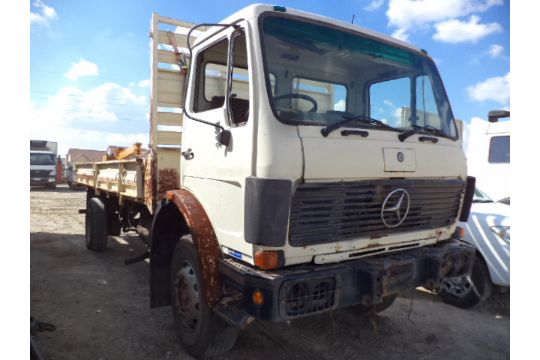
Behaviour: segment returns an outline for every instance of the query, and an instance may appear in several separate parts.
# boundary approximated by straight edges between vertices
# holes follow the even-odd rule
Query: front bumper
[[[443,278],[470,274],[474,259],[475,247],[456,239],[452,239],[432,245],[407,251],[348,261],[341,263],[324,265],[306,264],[274,271],[262,271],[240,263],[232,258],[220,259],[220,272],[226,286],[242,294],[242,310],[259,319],[283,321],[316,314],[358,304],[370,306],[381,302],[383,297],[421,286],[428,288],[437,288]],[[260,305],[255,305],[252,300],[253,294],[257,290],[264,294],[264,302]]]
[[[30,180],[30,186],[43,186],[56,184],[56,176],[48,176],[46,177],[31,177]]]

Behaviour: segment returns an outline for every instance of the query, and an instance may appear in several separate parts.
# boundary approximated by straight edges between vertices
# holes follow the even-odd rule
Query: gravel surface
[[[47,359],[191,359],[176,340],[170,307],[151,310],[149,306],[149,266],[146,261],[127,266],[123,263],[125,258],[142,253],[146,249],[136,236],[109,237],[109,248],[103,253],[94,253],[86,250],[84,243],[84,216],[76,211],[85,207],[85,191],[71,191],[67,187],[61,186],[55,190],[31,189],[31,314],[37,320],[53,324],[57,330],[39,332],[35,338],[39,348]],[[417,289],[399,297],[391,308],[378,315],[363,318],[349,309],[284,323],[256,321],[240,332],[236,345],[222,359],[414,359],[508,359],[510,350],[510,319],[509,294],[497,294],[479,309],[463,310],[442,303],[438,297],[422,289]]]

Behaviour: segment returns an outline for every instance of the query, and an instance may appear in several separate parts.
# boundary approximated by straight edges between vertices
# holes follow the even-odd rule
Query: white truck
[[[446,277],[470,275],[475,249],[459,240],[458,220],[467,220],[474,190],[474,179],[467,176],[466,163],[448,99],[434,62],[425,51],[367,29],[325,17],[277,6],[252,5],[215,24],[196,25],[154,14],[152,20],[151,111],[150,154],[130,160],[116,160],[76,165],[76,181],[87,188],[86,243],[89,250],[105,251],[108,236],[134,229],[148,245],[148,252],[125,262],[150,259],[150,307],[172,306],[178,336],[188,352],[198,357],[212,356],[233,347],[238,331],[254,319],[285,321],[351,306],[362,312],[379,312],[391,305],[398,293],[420,286],[436,290]]]
[[[51,188],[56,188],[57,168],[57,144],[56,142],[41,140],[30,140],[30,186],[45,186]]]
[[[510,182],[510,120],[502,121],[498,119],[510,118],[510,112],[505,110],[494,110],[489,112],[487,121],[474,117],[468,127],[468,141],[466,153],[468,161],[468,165],[469,173],[476,178],[476,185],[491,198],[496,201],[502,200],[509,202],[511,185]]]

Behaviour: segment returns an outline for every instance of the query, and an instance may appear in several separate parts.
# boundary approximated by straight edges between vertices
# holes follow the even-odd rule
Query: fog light
[[[259,290],[255,290],[252,295],[252,300],[255,305],[262,305],[264,302],[264,297],[263,293]]]

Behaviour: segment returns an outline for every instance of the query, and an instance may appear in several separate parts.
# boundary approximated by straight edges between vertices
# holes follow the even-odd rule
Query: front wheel
[[[490,275],[486,265],[483,259],[477,255],[472,270],[471,276],[465,277],[460,277],[448,278],[443,281],[443,286],[439,295],[445,303],[461,308],[471,308],[480,305],[488,299],[491,293],[492,288]]]
[[[203,295],[204,288],[202,273],[199,266],[199,260],[190,236],[184,236],[178,242],[174,250],[171,268],[170,284],[171,302],[178,337],[188,353],[200,359],[216,356],[223,353],[232,348],[236,340],[239,328],[231,326],[212,312]]]

